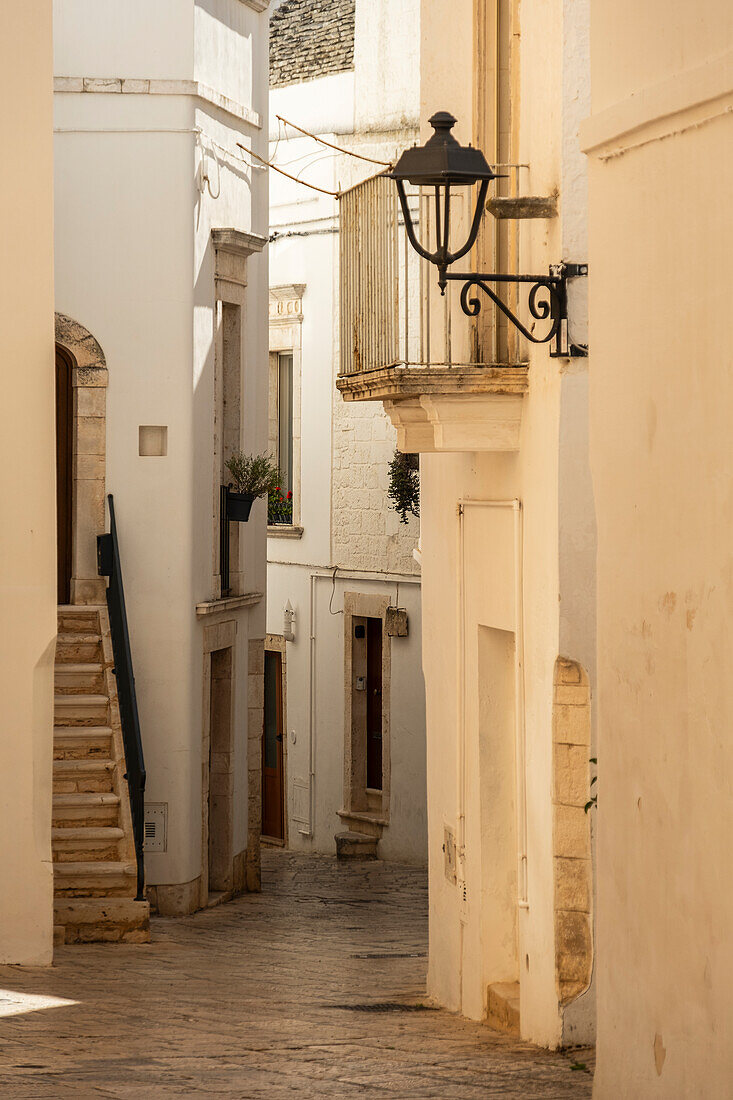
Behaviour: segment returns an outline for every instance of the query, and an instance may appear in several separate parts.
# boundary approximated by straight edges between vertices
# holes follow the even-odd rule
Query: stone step
[[[58,633],[99,634],[99,613],[97,607],[85,606],[58,606],[57,623]]]
[[[123,829],[116,827],[57,827],[52,829],[52,850],[54,862],[116,861],[119,857],[119,843],[124,837]]]
[[[107,862],[85,861],[54,863],[54,893],[56,898],[81,898],[134,897],[136,891],[137,875],[135,863],[112,861]]]
[[[56,664],[54,681],[55,685],[55,692],[60,695],[87,695],[104,692],[104,665],[100,663],[67,663]]]
[[[337,859],[368,860],[377,858],[377,852],[378,838],[366,834],[348,830],[335,835]]]
[[[112,898],[56,898],[54,902],[54,927],[63,929],[62,943],[120,942],[137,943],[146,943],[150,941],[149,917],[149,902],[137,901],[129,897]]]
[[[111,754],[112,732],[111,728],[105,725],[89,726],[66,725],[60,724],[54,727],[54,761],[87,760],[91,758],[108,760]]]
[[[68,662],[97,661],[100,654],[101,638],[99,634],[91,633],[86,634],[75,632],[66,632],[57,634],[55,658],[57,666]]]
[[[114,764],[113,760],[55,759],[53,767],[53,792],[58,794],[79,793],[94,793],[113,792]]]
[[[56,694],[54,698],[54,708],[55,722],[60,725],[89,726],[95,726],[107,723],[109,702],[108,696],[99,694],[77,695]]]
[[[492,1028],[503,1031],[516,1037],[520,1037],[520,987],[519,982],[506,982],[489,985],[488,990],[487,1023]]]
[[[118,825],[120,797],[112,793],[71,793],[69,794],[54,794],[52,805],[52,827],[59,827],[88,825],[93,826]]]

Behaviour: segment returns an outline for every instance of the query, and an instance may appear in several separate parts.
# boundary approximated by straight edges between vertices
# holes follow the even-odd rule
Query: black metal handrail
[[[125,778],[128,784],[137,870],[137,900],[145,900],[144,846],[144,797],[146,777],[124,593],[119,547],[115,518],[113,496],[108,494],[110,533],[97,536],[98,573],[108,578],[106,597],[109,614],[118,698],[126,765]]]

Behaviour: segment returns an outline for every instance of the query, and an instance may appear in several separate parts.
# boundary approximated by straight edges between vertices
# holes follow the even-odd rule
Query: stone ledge
[[[254,252],[261,252],[267,243],[267,237],[231,228],[212,228],[211,233],[212,241],[216,249],[229,252],[245,258]]]
[[[221,598],[209,601],[201,602],[196,605],[196,611],[197,619],[224,612],[228,612],[242,608],[256,605],[263,599],[264,593],[260,592],[250,592],[241,595]]]
[[[278,524],[276,525],[268,525],[267,530],[267,538],[298,539],[302,538],[305,529],[301,526],[295,525]]]
[[[495,218],[516,220],[529,219],[551,219],[557,217],[557,198],[555,194],[550,196],[530,196],[508,197],[500,196],[490,199],[486,205],[488,210]]]
[[[388,367],[346,375],[339,375],[336,384],[345,401],[376,400],[388,398],[395,401],[428,395],[487,393],[502,394],[522,394],[528,390],[528,366],[493,365],[489,366],[461,365],[438,367],[393,365]]]
[[[113,77],[77,77],[65,76],[54,78],[54,93],[94,94],[132,94],[193,96],[257,129],[262,129],[262,117],[249,106],[241,104],[218,92],[214,89],[197,81],[181,79],[177,80]]]

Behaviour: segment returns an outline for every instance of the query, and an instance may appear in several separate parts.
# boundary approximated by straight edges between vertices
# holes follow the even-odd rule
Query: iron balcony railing
[[[128,785],[137,870],[137,900],[145,900],[144,847],[144,797],[146,777],[126,609],[113,497],[109,494],[110,533],[98,536],[98,573],[108,578],[107,597],[118,699],[126,765],[125,779]]]
[[[518,335],[507,330],[506,320],[496,308],[487,304],[476,318],[468,319],[461,310],[458,285],[449,286],[444,297],[439,294],[435,269],[409,245],[393,179],[383,175],[370,178],[342,193],[339,202],[340,253],[340,376],[394,367],[474,367],[518,364],[527,361],[526,347]],[[516,271],[519,260],[519,224],[498,221],[486,214],[476,246],[477,259],[484,268],[510,265]],[[415,230],[429,242],[433,236],[433,191],[406,187]],[[473,192],[458,189],[453,199],[458,221],[469,215]],[[510,195],[518,193],[520,166],[512,166],[502,185]],[[506,289],[508,303],[512,305],[516,290],[512,283]]]

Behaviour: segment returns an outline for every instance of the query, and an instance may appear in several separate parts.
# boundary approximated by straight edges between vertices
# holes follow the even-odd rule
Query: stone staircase
[[[136,900],[136,863],[115,677],[108,614],[106,606],[59,606],[55,674],[52,846],[54,866],[54,930],[56,943],[105,942],[149,942],[149,902]]]

